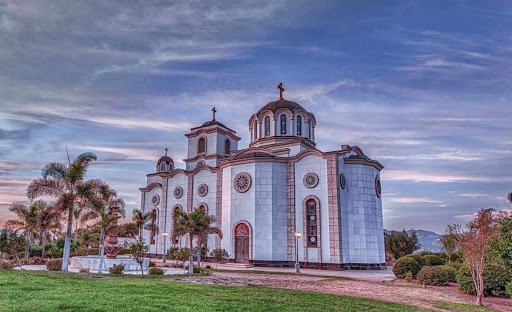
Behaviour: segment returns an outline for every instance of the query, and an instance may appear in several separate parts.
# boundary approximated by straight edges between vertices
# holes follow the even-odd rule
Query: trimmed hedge
[[[485,265],[484,272],[484,296],[494,296],[507,297],[506,288],[508,283],[512,282],[512,272],[507,268],[495,263],[490,263]],[[457,281],[459,284],[459,290],[467,294],[474,295],[476,294],[476,289],[469,270],[466,265],[462,265],[457,274]]]
[[[164,273],[163,269],[156,267],[153,267],[149,268],[148,274],[151,275],[164,275]]]
[[[417,278],[420,283],[425,285],[444,286],[449,285],[449,282],[456,282],[456,271],[453,267],[445,265],[437,265],[435,266],[424,266],[417,275]]]
[[[109,268],[109,273],[114,274],[122,274],[124,270],[125,266],[124,264],[114,264],[113,266]]]
[[[419,271],[421,270],[422,266],[421,262],[415,257],[410,255],[398,259],[395,263],[392,270],[396,277],[400,279],[405,279],[409,271],[411,274],[413,279],[415,279]]]
[[[424,265],[429,266],[433,266],[444,265],[446,262],[446,260],[445,260],[440,257],[436,255],[426,255],[422,257],[425,263]]]
[[[52,259],[47,261],[46,266],[49,271],[60,271],[62,267],[62,259]]]

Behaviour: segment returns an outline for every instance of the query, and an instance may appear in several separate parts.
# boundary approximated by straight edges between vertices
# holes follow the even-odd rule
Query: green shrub
[[[51,259],[53,260],[48,260],[46,264],[48,270],[51,271],[60,271],[62,267],[62,259]]]
[[[421,256],[417,254],[411,254],[404,257],[414,258],[412,259],[414,259],[419,263],[421,267],[425,265],[425,261],[422,256]]]
[[[507,296],[506,287],[508,283],[512,282],[512,272],[508,269],[498,264],[493,263],[485,264],[484,273],[484,296]],[[457,273],[457,281],[459,284],[459,290],[467,294],[476,295],[476,290],[469,270],[464,264]]]
[[[505,290],[508,296],[511,297],[512,297],[512,282],[508,282],[510,283],[507,283],[506,288]]]
[[[12,262],[7,260],[0,260],[0,269],[13,269],[15,266],[16,265]]]
[[[124,264],[114,264],[113,266],[109,268],[109,273],[114,274],[122,274],[124,270],[125,266]]]
[[[195,273],[199,273],[201,272],[200,268],[194,265],[193,267],[193,271],[194,275]],[[189,265],[188,264],[185,268],[185,272],[186,270],[188,273],[189,268]]]
[[[445,264],[447,265],[454,268],[457,272],[463,264],[464,263],[456,262],[449,262]]]
[[[40,257],[42,254],[42,247],[40,246],[31,246],[29,249],[29,257]]]
[[[29,264],[34,265],[42,265],[46,264],[47,260],[47,259],[40,257],[33,257],[29,259]]]
[[[117,254],[120,255],[126,255],[130,254],[130,249],[128,248],[124,248]]]
[[[81,268],[79,272],[82,273],[89,273],[90,270],[87,268]]]
[[[445,265],[437,265],[435,266],[425,266],[418,272],[417,278],[420,283],[425,285],[444,286],[449,284],[449,282],[456,282],[456,271],[453,267]]]
[[[156,267],[156,262],[152,261],[149,261],[149,267]]]
[[[150,269],[149,267],[148,274],[151,275],[164,275],[164,273],[163,269],[155,267],[151,267]]]
[[[397,278],[402,279],[406,277],[407,272],[411,272],[412,278],[416,278],[417,273],[421,270],[422,265],[420,263],[416,258],[409,255],[401,258],[396,261],[393,267],[393,272]]]
[[[425,264],[423,265],[429,266],[445,265],[446,261],[440,257],[436,255],[424,255],[423,258]]]
[[[20,260],[21,264],[24,265],[28,265],[30,264],[30,260],[25,258],[21,259]]]

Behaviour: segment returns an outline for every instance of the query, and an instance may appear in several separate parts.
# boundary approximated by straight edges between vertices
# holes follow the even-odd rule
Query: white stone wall
[[[347,186],[345,190],[340,190],[340,198],[342,229],[342,247],[343,263],[385,263],[383,233],[382,208],[381,199],[376,196],[375,189],[375,177],[380,174],[378,170],[372,166],[357,164],[346,164],[340,159],[340,172],[344,172],[346,176]]]
[[[303,158],[295,164],[295,197],[296,195],[295,206],[296,230],[300,231],[303,235],[299,240],[299,261],[319,262],[330,263],[329,223],[328,200],[327,165],[327,160],[321,157],[313,155],[310,155]],[[320,253],[318,248],[314,248],[308,247],[307,254],[308,258],[306,260],[304,248],[307,237],[304,226],[304,199],[310,195],[318,197],[320,204],[320,215],[316,217],[320,219]],[[319,178],[319,184],[314,188],[307,188],[303,182],[303,176],[309,172],[315,172]]]
[[[167,198],[167,223],[165,228],[168,233],[172,233],[173,213],[173,207],[176,205],[180,205],[185,212],[187,209],[187,203],[188,181],[188,177],[183,173],[178,173],[171,178],[167,180],[168,185]],[[183,190],[183,195],[178,200],[174,196],[174,189],[179,185]],[[180,246],[184,247],[186,243],[183,236],[180,241]],[[169,237],[165,248],[167,249],[171,246]]]
[[[156,208],[158,213],[157,218],[156,224],[160,226],[161,220],[161,216],[162,192],[162,188],[156,187],[148,191],[145,195],[145,199],[143,207],[143,212],[145,213],[150,211],[154,208]],[[159,235],[155,235],[155,244],[151,244],[150,235],[150,231],[143,230],[143,237],[147,243],[150,247],[149,253],[156,253],[160,242],[161,242]],[[151,199],[154,194],[160,195],[160,203],[155,206],[152,204]]]
[[[193,196],[192,203],[192,209],[196,209],[200,203],[205,203],[208,208],[208,215],[216,216],[216,200],[217,178],[217,174],[205,169],[206,170],[201,170],[194,175],[193,180],[193,187],[192,192]],[[208,188],[208,193],[203,197],[199,196],[197,191],[199,184],[205,184]],[[208,239],[208,248],[212,251],[215,247],[215,235],[210,235]]]

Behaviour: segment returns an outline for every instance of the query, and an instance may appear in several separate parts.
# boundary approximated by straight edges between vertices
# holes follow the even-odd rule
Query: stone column
[[[219,172],[217,172],[216,195],[216,221],[215,226],[220,229],[222,228],[222,170],[219,170]],[[218,235],[215,235],[215,248],[220,248],[221,246],[221,240]]]
[[[327,172],[328,194],[329,228],[330,261],[336,263],[341,263],[341,223],[339,207],[339,194],[337,176],[338,169],[337,154],[331,154],[327,156]]]
[[[293,115],[290,119],[290,128],[289,126],[291,133],[290,135],[293,136],[295,136],[295,125],[294,118]]]
[[[295,246],[296,242],[295,238],[293,234],[296,230],[295,209],[295,162],[288,162],[287,165],[287,249],[288,261],[295,261]]]

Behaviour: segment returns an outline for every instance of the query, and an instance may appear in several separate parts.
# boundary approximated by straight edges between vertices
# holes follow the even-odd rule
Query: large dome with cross
[[[314,129],[316,125],[315,115],[307,111],[297,102],[283,99],[283,93],[285,90],[281,82],[277,87],[279,91],[279,96],[278,100],[270,102],[258,110],[257,113],[252,115],[249,120],[249,127],[251,134],[251,144],[257,142],[268,141],[272,138],[281,137],[285,137],[297,139],[308,140],[314,142]]]

